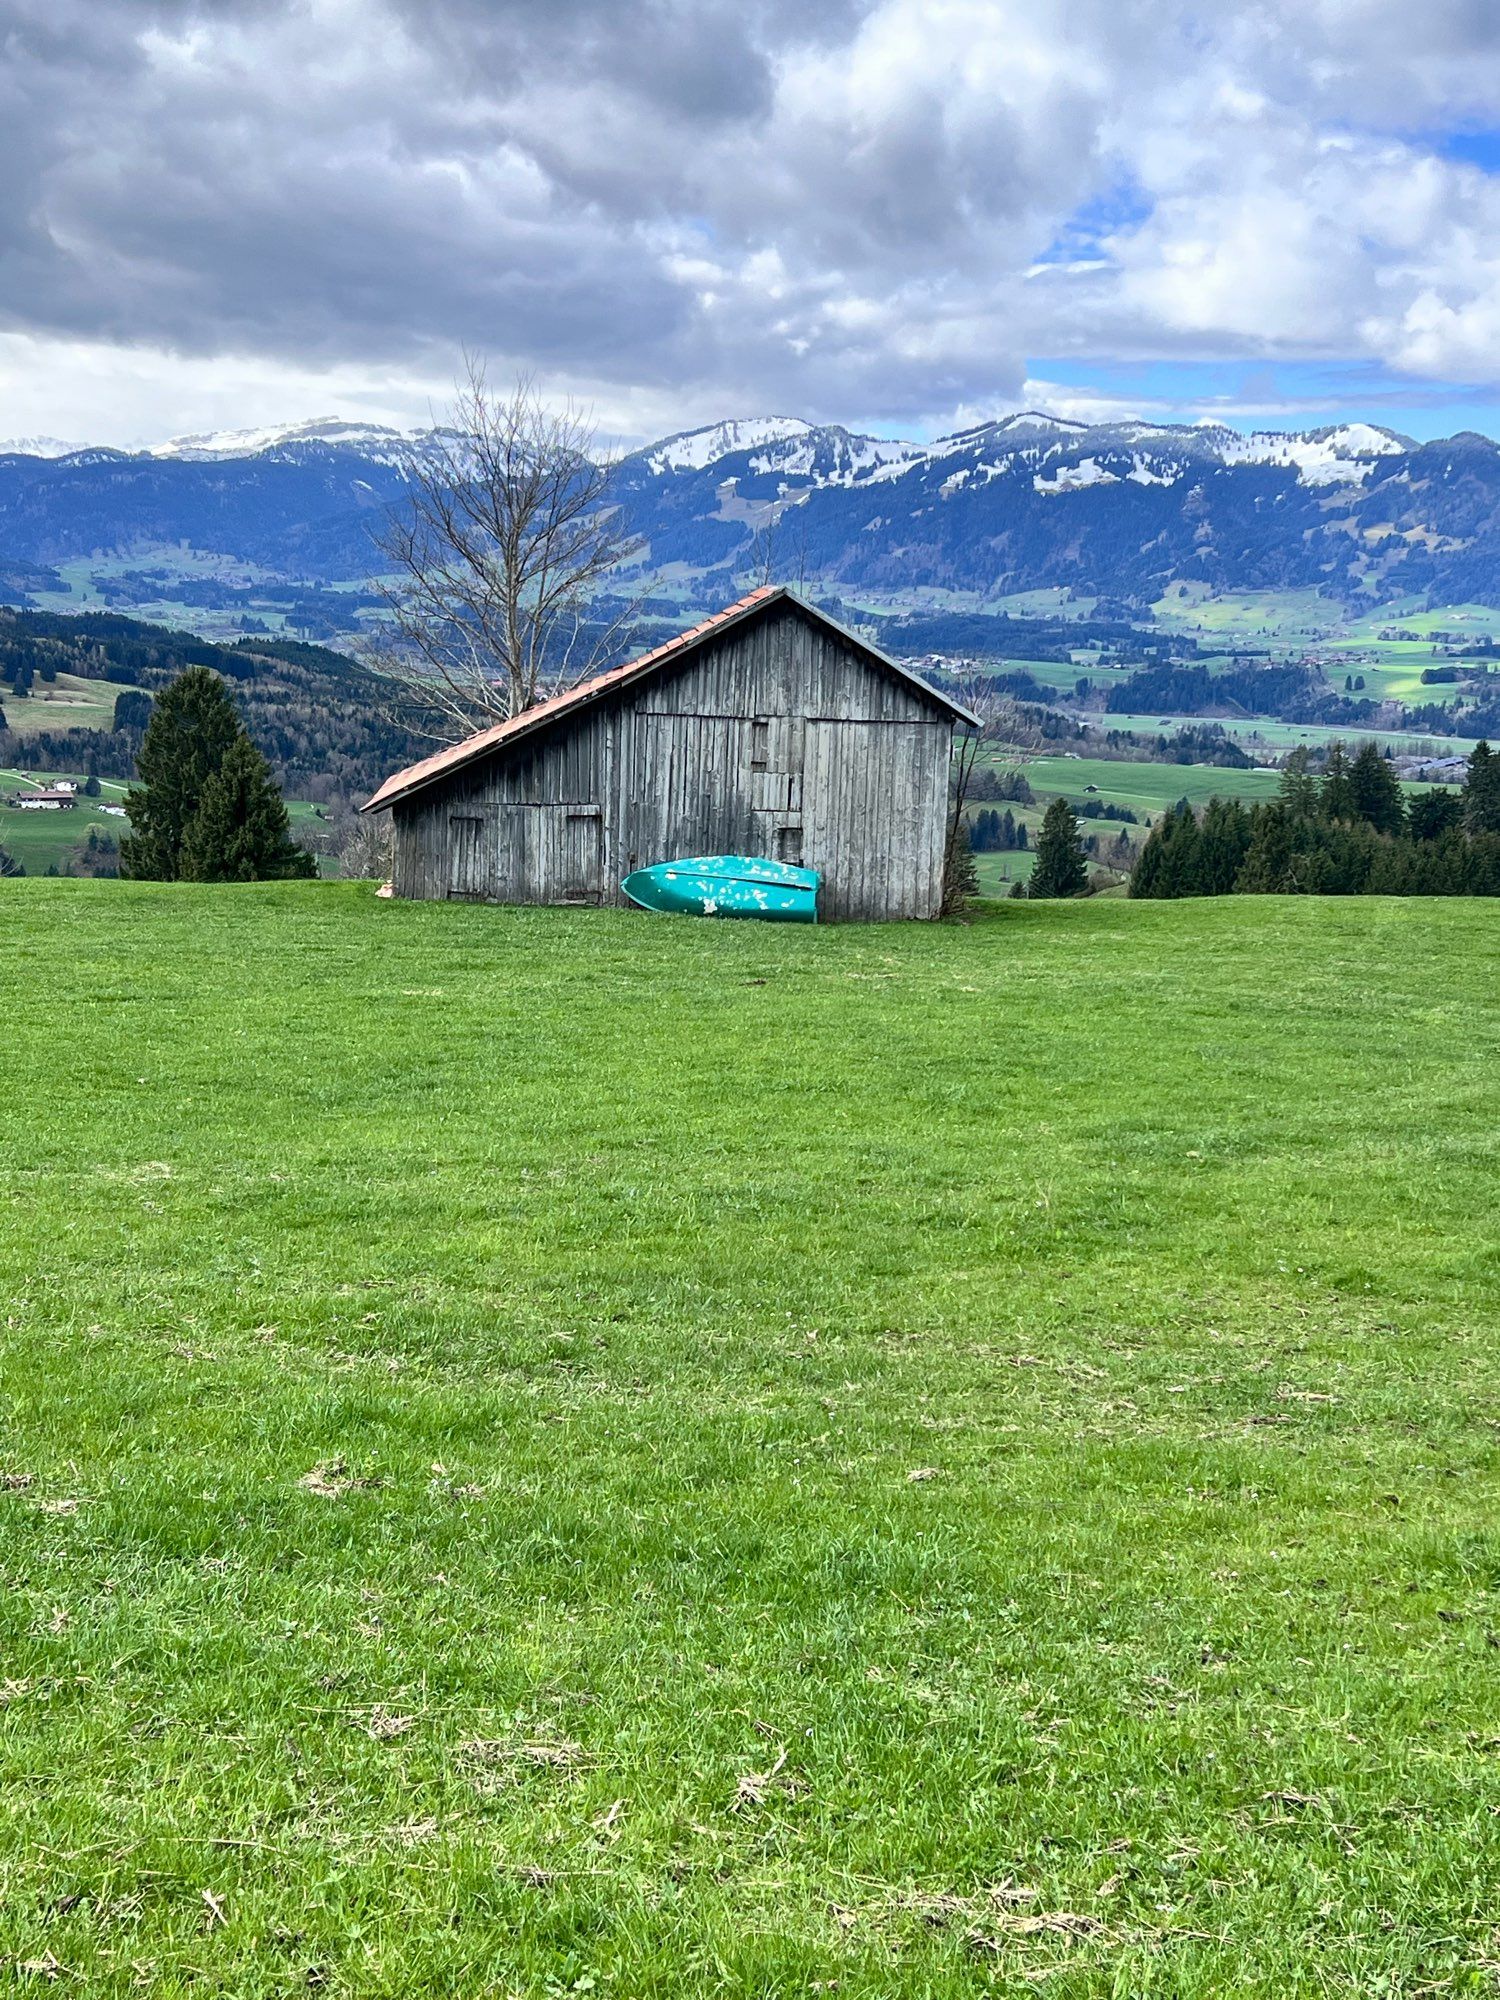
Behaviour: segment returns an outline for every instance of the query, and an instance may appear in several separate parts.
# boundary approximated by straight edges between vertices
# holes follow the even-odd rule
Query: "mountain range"
[[[1143,608],[1176,582],[1239,590],[1313,586],[1344,602],[1500,603],[1500,446],[1473,432],[1426,444],[1368,423],[1248,435],[1217,424],[1087,423],[1026,411],[920,444],[782,417],[730,420],[663,438],[618,460],[616,493],[633,529],[645,540],[638,572],[690,603],[722,601],[752,569],[805,580],[879,606],[941,590],[950,602],[981,610],[1019,592],[1055,587]],[[217,556],[312,590],[359,583],[376,565],[371,535],[435,435],[327,419],[289,426],[179,438],[135,453],[31,438],[0,447],[0,594],[16,602],[61,564],[94,561],[122,566]]]

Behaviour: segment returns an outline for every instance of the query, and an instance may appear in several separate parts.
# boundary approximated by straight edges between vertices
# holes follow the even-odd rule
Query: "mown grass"
[[[1,1102],[0,1955],[19,1988],[174,1994],[840,1995],[1442,1993],[1494,1990],[1500,1826],[1495,927],[1479,904],[1371,900],[1001,906],[969,927],[767,928],[626,915],[385,904],[361,887],[314,883],[232,891],[31,880],[0,885],[6,1088]]]

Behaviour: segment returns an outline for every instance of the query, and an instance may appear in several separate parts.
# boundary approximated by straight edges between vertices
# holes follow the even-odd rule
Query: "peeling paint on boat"
[[[657,912],[752,918],[788,922],[817,922],[818,871],[754,856],[705,856],[664,862],[628,875],[621,885],[624,894],[643,908]]]

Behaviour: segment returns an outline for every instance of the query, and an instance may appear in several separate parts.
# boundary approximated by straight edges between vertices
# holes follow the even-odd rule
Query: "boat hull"
[[[624,894],[641,907],[657,912],[789,922],[817,922],[818,871],[756,857],[706,856],[665,862],[630,874],[621,884]]]

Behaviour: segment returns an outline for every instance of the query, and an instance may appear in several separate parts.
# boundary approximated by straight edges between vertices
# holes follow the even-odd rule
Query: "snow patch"
[[[674,435],[653,446],[646,455],[647,466],[656,474],[704,469],[721,458],[783,440],[806,436],[814,427],[799,419],[773,416],[753,419],[731,420]]]
[[[381,452],[402,452],[419,433],[406,433],[384,426],[350,422],[337,418],[323,418],[294,424],[186,435],[173,438],[150,448],[149,457],[182,460],[211,460],[256,456],[263,452],[301,445],[324,445],[356,449],[368,456]]]
[[[1119,476],[1102,467],[1094,457],[1087,457],[1075,464],[1059,466],[1049,479],[1039,472],[1033,476],[1033,489],[1039,493],[1052,494],[1102,484],[1119,483]]]
[[[1303,433],[1258,432],[1243,436],[1226,432],[1219,448],[1225,464],[1250,463],[1273,464],[1295,469],[1300,483],[1312,486],[1362,483],[1379,457],[1402,453],[1407,447],[1394,435],[1362,422]]]

